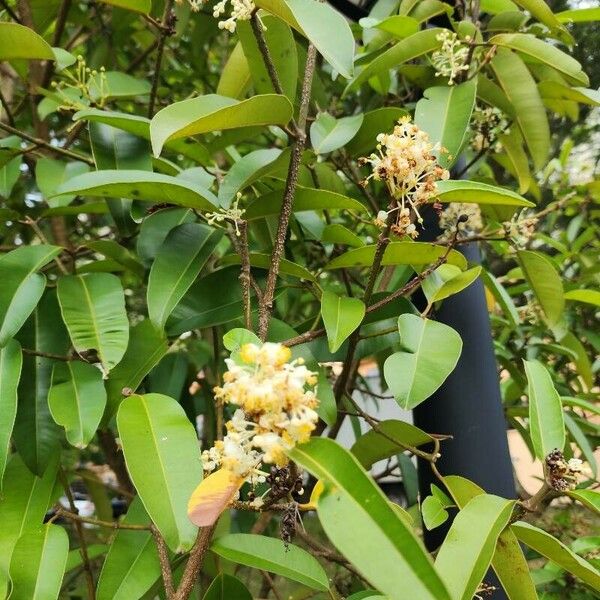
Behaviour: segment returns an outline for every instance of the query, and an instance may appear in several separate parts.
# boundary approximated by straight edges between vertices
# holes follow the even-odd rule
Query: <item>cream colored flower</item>
[[[436,36],[437,40],[442,42],[441,48],[433,53],[431,58],[433,66],[436,68],[436,77],[449,77],[448,84],[452,86],[460,73],[469,69],[469,65],[467,63],[469,52],[468,46],[462,43],[456,33],[445,30]]]

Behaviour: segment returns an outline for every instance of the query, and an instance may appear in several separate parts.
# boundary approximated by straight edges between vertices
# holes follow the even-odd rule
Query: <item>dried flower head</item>
[[[438,165],[434,152],[444,152],[439,144],[432,144],[427,133],[411,122],[410,117],[402,117],[391,134],[380,133],[377,137],[377,152],[361,160],[361,164],[371,164],[372,172],[364,181],[364,186],[371,179],[385,182],[392,198],[396,204],[390,211],[380,211],[375,220],[376,225],[383,227],[390,212],[398,212],[396,223],[391,227],[396,234],[417,237],[418,233],[411,219],[411,210],[415,212],[417,222],[422,223],[418,207],[432,200],[437,194],[436,181],[449,178],[449,172]]]
[[[265,482],[267,475],[259,468],[262,463],[272,463],[282,468],[289,462],[285,450],[308,440],[318,420],[316,409],[318,401],[312,388],[317,384],[316,375],[304,366],[302,359],[291,360],[291,350],[283,345],[268,342],[260,346],[253,344],[244,344],[237,354],[237,361],[231,358],[226,359],[227,369],[223,377],[224,386],[215,388],[215,398],[224,403],[238,406],[231,420],[226,423],[227,435],[210,449],[203,452],[202,457],[205,471],[211,471],[223,466],[253,484]]]
[[[556,449],[546,457],[546,474],[548,483],[552,489],[562,492],[575,489],[580,481],[586,476],[583,461],[577,458],[572,458],[567,461],[560,450]]]
[[[469,52],[469,48],[458,38],[457,34],[448,30],[444,30],[436,36],[436,39],[442,43],[441,48],[433,53],[431,59],[433,65],[436,69],[435,77],[449,77],[448,84],[452,86],[460,73],[469,69],[469,64],[467,64]],[[464,39],[469,43],[470,39],[468,36]]]

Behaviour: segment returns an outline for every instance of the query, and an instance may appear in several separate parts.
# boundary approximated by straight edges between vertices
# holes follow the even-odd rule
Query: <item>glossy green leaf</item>
[[[310,40],[319,52],[335,71],[348,79],[353,75],[354,50],[354,37],[346,19],[331,6],[325,3],[320,3],[314,0],[258,0],[256,5],[279,17],[289,25]],[[330,35],[332,31],[336,32],[335,36]]]
[[[190,287],[209,258],[222,237],[222,231],[200,223],[188,223],[177,226],[170,231],[161,247],[151,268],[148,282],[147,297],[148,310],[151,321],[159,328],[163,327],[172,311]]]
[[[600,291],[588,289],[581,289],[577,290],[572,290],[565,293],[564,296],[565,300],[569,300],[581,302],[589,304],[596,306],[600,306]]]
[[[319,404],[316,410],[320,418],[330,427],[334,425],[337,417],[337,406],[332,383],[329,380],[327,376],[327,372],[325,367],[320,366],[318,370],[318,379],[316,391],[317,398],[319,399]]]
[[[380,30],[391,34],[395,37],[401,39],[413,34],[419,30],[419,23],[415,18],[402,15],[394,15],[381,19],[370,17],[362,18],[358,23],[364,28],[376,28]]]
[[[395,68],[402,64],[439,48],[442,42],[437,39],[438,34],[443,30],[439,28],[432,28],[420,31],[402,40],[375,58],[350,81],[344,92],[344,96],[351,90],[366,82],[371,78],[382,73],[387,73],[390,69]]]
[[[292,544],[287,545],[281,540],[260,535],[250,534],[228,534],[214,540],[211,546],[212,552],[230,561],[283,576],[314,589],[325,591],[329,589],[329,582],[325,572],[317,560],[306,551]]]
[[[549,43],[543,41],[530,34],[520,33],[504,33],[492,36],[489,40],[489,43],[499,46],[509,48],[526,55],[537,61],[548,65],[567,76],[572,78],[584,85],[589,85],[589,80],[587,76],[583,71],[578,61]]]
[[[64,427],[67,439],[71,445],[80,448],[86,447],[92,439],[103,415],[106,404],[106,395],[100,370],[92,365],[76,361],[55,364],[52,374],[52,382],[48,397],[48,403],[51,414],[57,424]]]
[[[0,257],[0,280],[2,284],[0,288],[0,347],[5,346],[12,337],[17,333],[33,310],[42,296],[46,283],[46,277],[35,272],[60,254],[62,248],[43,244],[41,245],[22,246]]]
[[[562,23],[567,23],[572,22],[576,23],[583,22],[596,21],[600,20],[600,8],[590,7],[591,8],[586,8],[567,10],[556,13],[555,16],[558,21]]]
[[[572,87],[563,84],[557,81],[543,80],[538,84],[538,88],[543,99],[566,100],[596,106],[600,106],[600,91],[593,89],[589,89],[581,87]]]
[[[600,514],[600,492],[598,491],[587,489],[582,489],[578,490],[574,490],[567,493],[572,498],[580,502],[585,506],[596,513]]]
[[[102,567],[97,588],[97,600],[129,600],[133,598],[142,598],[161,576],[160,564],[154,539],[150,531],[142,531],[119,529],[111,544]],[[130,505],[123,520],[123,524],[134,525],[150,525],[150,520],[139,497],[136,497]]]
[[[540,22],[548,26],[551,30],[563,28],[556,16],[545,1],[546,0],[514,0],[514,2],[530,13],[535,18]]]
[[[97,240],[87,243],[86,246],[92,250],[108,258],[113,260],[120,265],[132,272],[141,277],[144,275],[144,268],[135,255],[123,246],[113,240]]]
[[[532,442],[537,458],[543,461],[547,455],[556,449],[563,451],[565,440],[565,427],[560,397],[554,386],[550,373],[540,362],[533,360],[523,360],[528,383],[529,415],[529,428]]]
[[[451,167],[457,160],[466,138],[471,116],[475,103],[477,84],[476,79],[471,80],[454,86],[438,86],[429,88],[424,91],[424,97],[417,103],[415,111],[415,122],[418,126],[429,134],[430,140],[434,143],[438,143],[448,152],[440,152],[438,156],[438,163],[445,168]]]
[[[104,170],[84,174],[73,178],[60,186],[56,191],[57,195],[73,193],[79,195],[98,196],[106,198],[126,198],[157,203],[169,203],[207,211],[215,210],[218,201],[211,192],[197,185],[183,179],[157,173],[135,170]]]
[[[119,71],[105,71],[102,80],[101,75],[91,76],[88,83],[89,93],[91,100],[96,102],[117,99],[148,95],[151,90],[151,85],[149,81],[135,77]]]
[[[321,241],[327,243],[331,243],[351,246],[354,247],[360,247],[364,246],[363,240],[356,234],[346,227],[337,223],[329,224],[324,227],[321,237]]]
[[[444,505],[436,496],[430,495],[424,499],[421,505],[421,512],[424,526],[429,530],[434,529],[444,523],[448,519],[449,515]]]
[[[48,524],[35,531],[28,532],[17,541],[11,559],[9,574],[11,579],[12,587],[10,597],[14,600],[55,600],[59,595],[68,555],[69,541],[66,530],[58,525]]]
[[[516,119],[537,170],[541,169],[546,164],[550,146],[550,134],[546,112],[534,79],[520,57],[508,49],[500,48],[491,63],[492,68],[500,85],[514,108]]]
[[[31,29],[22,25],[16,23],[2,22],[0,25],[0,60],[23,59],[45,59],[54,61],[55,57],[51,47],[45,40]]]
[[[379,422],[376,429],[371,430],[357,439],[352,447],[351,451],[365,468],[370,468],[374,463],[402,452],[408,448],[415,448],[428,443],[433,443],[434,439],[430,435],[413,425],[403,421],[391,419]]]
[[[382,107],[366,113],[364,113],[362,122],[358,131],[351,141],[345,145],[345,150],[351,155],[356,156],[367,155],[375,150],[377,143],[377,135],[382,132],[391,132],[399,119],[408,114],[406,110],[396,107]]]
[[[392,242],[387,247],[383,256],[382,265],[422,265],[434,262],[445,254],[446,249],[438,245],[422,242]],[[326,269],[330,269],[371,266],[374,258],[376,245],[368,245],[361,248],[353,249],[333,259],[326,265]],[[447,262],[466,269],[466,261],[463,255],[452,250],[448,256]]]
[[[500,306],[505,316],[510,322],[513,327],[519,326],[520,321],[520,317],[518,313],[513,300],[503,285],[487,270],[481,270],[481,277],[486,288],[493,296],[496,301]]]
[[[58,282],[58,297],[63,317],[75,349],[79,353],[91,350],[97,351],[105,373],[109,372],[122,358],[127,347],[129,335],[129,326],[125,306],[123,289],[120,281],[116,276],[105,273],[90,273],[82,276],[76,275],[61,277]]]
[[[430,558],[413,532],[397,514],[381,490],[363,469],[357,459],[334,441],[326,438],[313,438],[308,443],[297,446],[289,452],[291,458],[324,483],[325,489],[318,499],[317,508],[320,521],[329,539],[359,570],[363,576],[382,592],[394,600],[399,600],[403,594],[398,587],[398,580],[417,597],[426,600],[449,600],[449,595],[439,576],[434,569]]]
[[[491,495],[477,495],[466,504],[456,517],[436,557],[435,564],[453,599],[471,600],[490,565],[499,536],[510,520],[515,502]]]
[[[10,340],[0,351],[0,491],[2,488],[3,476],[9,456],[11,438],[17,411],[17,392],[23,362],[20,344],[15,340]]]
[[[41,193],[48,199],[48,203],[50,207],[66,206],[75,198],[75,194],[60,196],[54,196],[55,189],[65,181],[85,172],[89,171],[89,166],[82,162],[70,162],[68,163],[45,157],[38,160],[36,164],[36,182]]]
[[[552,535],[528,523],[519,521],[511,525],[511,529],[516,535],[519,541],[579,578],[595,590],[600,592],[600,573],[591,563],[580,557]]]
[[[536,297],[550,325],[557,323],[561,316],[564,308],[564,294],[562,281],[551,262],[543,255],[537,252],[526,250],[520,250],[518,254],[519,261],[524,275]]]
[[[251,74],[248,62],[243,50],[241,42],[238,42],[233,49],[221,71],[219,82],[216,89],[216,93],[221,96],[225,96],[237,99],[243,96],[251,82]],[[237,32],[239,36],[241,28],[238,23]]]
[[[304,279],[308,281],[316,281],[315,276],[304,267],[285,259],[281,259],[279,267],[279,275],[289,275],[300,279]],[[252,267],[268,270],[272,262],[271,254],[249,253],[249,261]],[[241,260],[239,255],[231,254],[221,259],[220,264],[224,266],[228,266],[234,264],[240,264]]]
[[[5,473],[5,480],[0,499],[0,519],[2,523],[0,530],[0,573],[8,571],[14,546],[18,539],[30,531],[35,531],[42,526],[47,510],[56,497],[54,493],[58,464],[58,458],[56,454],[41,477],[35,476],[27,467],[20,456],[15,453],[10,456]]]
[[[173,399],[159,394],[131,395],[121,403],[117,416],[117,425],[128,471],[147,512],[163,536],[170,549],[177,552],[189,549],[194,543],[197,529],[187,518],[187,503],[193,491],[202,479],[202,467],[199,458],[199,447],[194,428],[187,418],[182,407]]]
[[[223,573],[219,573],[213,580],[202,599],[205,600],[252,600],[252,596],[248,590],[244,585],[237,577]]]
[[[293,104],[295,102],[298,79],[298,54],[292,30],[284,21],[275,16],[267,14],[260,14],[260,20],[264,27],[263,32],[272,60],[284,93]],[[263,94],[275,92],[263,58],[249,22],[242,21],[237,23],[236,32],[240,40],[243,53],[248,65],[248,72],[257,93]]]
[[[293,207],[293,212],[300,212],[312,210],[329,210],[344,209],[365,212],[366,208],[362,203],[355,199],[324,189],[298,188],[295,195]],[[249,205],[245,215],[248,220],[252,220],[267,216],[279,214],[281,207],[283,194],[283,190],[278,190],[265,194],[258,198]]]
[[[48,394],[51,383],[52,368],[57,361],[50,358],[24,353],[22,372],[18,390],[18,406],[13,437],[17,449],[29,469],[38,475],[42,475],[58,450],[63,436],[62,432],[51,416],[48,404]],[[68,333],[63,323],[55,291],[48,290],[20,332],[18,338],[22,347],[59,355],[66,355],[70,346]]]
[[[101,2],[112,5],[116,7],[123,8],[128,10],[145,14],[149,14],[151,10],[152,6],[152,0],[98,0]]]
[[[363,302],[359,299],[346,296],[339,296],[331,292],[326,291],[322,294],[321,301],[321,313],[326,331],[329,344],[329,349],[332,353],[336,352],[345,340],[360,326],[365,314],[366,308]]]
[[[529,207],[535,205],[518,194],[508,189],[480,182],[465,180],[447,180],[437,182],[438,195],[436,199],[442,202],[455,202],[500,205]]]
[[[107,408],[104,422],[108,423],[115,414],[120,403],[124,396],[122,390],[129,390],[136,391],[146,376],[168,351],[167,339],[163,331],[155,326],[149,319],[145,319],[134,326],[130,328],[129,340],[126,351],[121,361],[110,373],[106,382],[107,396]]]
[[[318,154],[326,154],[342,147],[352,139],[356,135],[359,130],[363,120],[363,115],[361,114],[338,119],[326,112],[320,112],[310,127],[310,138],[313,149]]]
[[[522,136],[518,128],[513,127],[507,134],[500,135],[498,138],[507,156],[519,182],[519,193],[525,193],[529,189],[531,182],[531,176],[527,156],[524,150]]]
[[[409,314],[402,314],[398,320],[398,325],[402,350],[389,356],[384,365],[384,377],[397,402],[405,409],[412,409],[433,394],[442,384],[454,369],[460,356],[463,342],[457,332],[445,324]]]
[[[262,125],[286,125],[292,117],[292,106],[289,100],[284,96],[273,94],[258,95],[242,101],[214,94],[210,94],[174,103],[158,112],[150,122],[150,134],[154,155],[159,156],[163,147],[168,141],[209,132],[235,128]]]

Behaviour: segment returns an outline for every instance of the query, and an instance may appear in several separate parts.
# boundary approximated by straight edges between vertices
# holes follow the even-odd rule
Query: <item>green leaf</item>
[[[518,254],[519,261],[524,275],[536,297],[550,325],[556,324],[559,320],[562,314],[564,307],[564,294],[562,281],[551,262],[544,256],[537,252],[526,250],[520,250]]]
[[[61,185],[56,191],[56,195],[73,193],[79,195],[100,196],[106,198],[126,198],[157,203],[170,203],[206,211],[214,211],[218,203],[217,199],[210,191],[183,179],[157,173],[138,170],[104,170],[88,173],[75,177]]]
[[[415,123],[429,134],[430,140],[434,143],[438,143],[448,151],[438,153],[438,163],[445,168],[450,168],[457,160],[465,140],[475,102],[477,81],[473,79],[464,83],[452,86],[447,85],[432,87],[425,90],[423,98],[417,103],[415,110]]]
[[[316,410],[320,418],[330,427],[334,425],[337,417],[337,406],[333,387],[327,376],[326,368],[321,366],[318,369],[318,379],[316,391],[317,398],[319,399],[319,404]]]
[[[293,212],[300,212],[312,210],[334,210],[339,209],[354,210],[362,212],[366,211],[365,206],[357,200],[325,189],[297,188],[293,206]],[[248,220],[253,220],[267,216],[279,214],[281,207],[283,195],[283,190],[275,190],[258,198],[249,205],[245,215]]]
[[[51,47],[47,42],[30,28],[16,23],[0,22],[0,60],[23,59],[45,59],[54,61],[55,57]]]
[[[73,162],[67,163],[49,158],[44,157],[37,160],[35,171],[37,185],[41,193],[47,198],[53,197],[48,203],[50,207],[66,206],[75,198],[75,194],[60,196],[54,196],[57,187],[65,181],[85,172],[89,171],[89,166],[82,162]]]
[[[523,360],[524,366],[528,382],[529,414],[529,426],[532,443],[535,450],[536,457],[542,461],[555,449],[563,450],[565,443],[565,427],[560,397],[554,386],[549,372],[540,362],[533,360],[529,361]]]
[[[149,14],[151,10],[152,6],[152,0],[98,0],[101,2],[112,5],[116,7],[123,8],[128,10],[145,14]]]
[[[223,231],[198,223],[186,223],[178,226],[170,231],[161,247],[151,268],[148,282],[147,297],[148,310],[151,321],[159,328],[163,328],[170,314],[192,284],[209,258],[222,237]]]
[[[346,227],[337,223],[329,224],[325,226],[321,235],[321,241],[325,243],[331,243],[351,246],[354,247],[360,247],[364,246],[363,240],[356,234]]]
[[[252,600],[252,596],[242,582],[236,577],[223,573],[219,573],[214,579],[204,595],[203,600]]]
[[[329,344],[329,350],[333,353],[337,351],[345,340],[359,327],[365,315],[366,308],[364,304],[360,299],[343,296],[339,296],[333,293],[325,291],[322,295],[321,300],[321,313],[326,331]]]
[[[107,395],[107,409],[103,423],[108,423],[115,414],[122,399],[124,389],[136,391],[146,376],[167,352],[168,348],[167,340],[163,331],[155,327],[148,318],[131,327],[127,349],[122,359],[116,367],[111,370],[106,383]]]
[[[81,567],[83,564],[83,558],[81,555],[80,549],[77,548],[69,551],[65,569],[65,573]],[[89,544],[87,548],[88,557],[90,561],[104,555],[108,551],[108,546],[104,544]],[[112,519],[112,512],[110,517]]]
[[[531,182],[531,174],[529,168],[527,156],[524,150],[522,136],[518,128],[513,127],[508,134],[498,135],[498,139],[502,145],[519,182],[519,193],[525,193],[529,189]]]
[[[300,279],[304,279],[308,281],[316,281],[315,276],[304,267],[285,259],[281,259],[279,267],[279,275],[289,275]],[[270,254],[249,253],[249,261],[251,266],[267,270],[271,267],[272,259]],[[240,264],[241,260],[238,254],[229,254],[219,261],[221,266],[228,266],[234,264]]]
[[[108,373],[122,358],[127,347],[129,335],[129,326],[125,306],[124,295],[120,280],[116,276],[105,273],[92,273],[82,276],[76,275],[61,277],[58,282],[58,297],[63,317],[75,349],[79,353],[92,350],[97,352],[103,367],[104,373]]]
[[[133,598],[142,598],[158,580],[161,575],[160,564],[154,539],[150,531],[140,531],[119,529],[110,546],[99,577],[97,591],[97,600],[129,600]],[[150,520],[138,495],[133,501],[122,522],[128,525],[150,525]]]
[[[193,491],[202,479],[202,468],[199,456],[199,447],[194,428],[186,416],[182,407],[173,399],[159,394],[131,395],[121,403],[117,416],[117,424],[128,472],[149,515],[161,533],[170,549],[176,552],[188,550],[195,541],[197,529],[187,518],[187,503]]]
[[[0,288],[0,319],[2,320],[0,328],[0,347],[5,346],[8,342],[20,329],[35,308],[42,295],[45,288],[46,280],[45,276],[37,273],[38,270],[60,254],[62,248],[43,244],[41,245],[24,245],[0,257],[0,280],[2,284]]]
[[[88,83],[90,98],[94,102],[148,95],[151,90],[151,85],[149,81],[135,77],[119,71],[106,71],[102,79],[102,75],[91,76]]]
[[[281,540],[254,534],[243,534],[228,534],[214,540],[210,548],[215,554],[233,562],[279,575],[321,591],[326,591],[330,588],[327,575],[316,559],[303,549],[292,544],[286,544]]]
[[[567,76],[572,78],[584,85],[589,85],[589,80],[587,76],[583,71],[578,61],[549,43],[543,41],[530,34],[520,33],[504,33],[492,36],[488,43],[503,47],[510,48],[528,56],[541,63],[546,64]]]
[[[0,499],[0,517],[2,524],[0,531],[0,573],[8,571],[12,552],[15,544],[20,537],[38,529],[42,526],[47,510],[55,498],[54,490],[58,465],[57,455],[52,460],[41,478],[34,475],[27,467],[19,455],[15,453],[9,459],[6,470],[5,482]]]
[[[356,135],[359,130],[363,120],[362,114],[337,119],[328,113],[322,111],[313,122],[310,127],[310,138],[313,149],[318,154],[326,154],[342,147],[350,141]]]
[[[584,489],[579,490],[574,490],[567,493],[572,498],[580,502],[585,506],[596,513],[600,514],[600,492],[592,490]]]
[[[514,2],[530,13],[535,18],[540,22],[548,26],[551,30],[560,29],[564,29],[562,25],[544,0],[514,0]]]
[[[140,277],[144,276],[144,267],[138,260],[137,256],[113,240],[109,239],[107,240],[96,240],[85,244],[88,248],[113,260]]]
[[[379,133],[392,131],[395,125],[400,118],[408,114],[406,110],[395,107],[384,107],[365,113],[359,130],[350,142],[346,144],[345,149],[349,154],[355,156],[366,155],[374,151],[377,144],[376,138]]]
[[[453,599],[460,600],[471,600],[490,565],[499,536],[510,520],[515,502],[491,495],[477,495],[466,504],[456,517],[437,555],[435,563],[436,569],[442,577]]]
[[[533,160],[536,169],[541,169],[545,166],[549,152],[550,144],[550,133],[546,112],[534,79],[520,57],[508,49],[500,48],[491,62],[492,68],[500,85],[514,108],[516,119]]]
[[[349,91],[356,88],[378,74],[387,73],[390,69],[395,68],[404,63],[430,52],[438,49],[441,45],[441,41],[437,39],[438,34],[444,30],[440,28],[433,28],[420,31],[402,40],[375,58],[351,80],[344,91],[344,95],[347,95]]]
[[[431,298],[428,297],[430,303],[434,303],[460,292],[465,289],[478,279],[481,273],[482,268],[481,266],[477,266],[460,273],[460,271],[445,281],[436,289]],[[447,265],[446,266],[451,267],[451,265]]]
[[[358,23],[364,28],[376,28],[380,30],[391,34],[395,37],[402,39],[407,37],[415,33],[419,30],[419,23],[415,18],[402,15],[394,15],[381,19],[370,17],[362,18]]]
[[[404,350],[395,353],[388,357],[384,364],[384,377],[397,402],[405,409],[412,409],[433,394],[442,384],[454,369],[460,356],[463,342],[457,332],[445,324],[410,314],[402,314],[397,321],[400,335],[400,342]]]
[[[0,350],[0,491],[2,487],[2,482],[10,450],[11,438],[17,411],[17,392],[23,362],[20,344],[15,340],[9,340],[5,347]]]
[[[230,97],[238,99],[244,95],[251,81],[251,74],[248,62],[240,41],[234,47],[225,64],[222,69],[216,91],[217,95]],[[240,39],[241,23],[239,23],[236,30]]]
[[[403,421],[391,419],[379,422],[376,429],[371,430],[357,439],[352,447],[351,451],[366,469],[370,468],[374,463],[398,454],[408,448],[415,448],[425,444],[434,443],[434,438],[414,425]]]
[[[298,55],[293,33],[288,25],[279,18],[268,14],[261,14],[260,19],[264,27],[263,32],[269,52],[284,93],[293,104],[295,102],[298,77]],[[237,23],[236,31],[241,43],[248,67],[248,74],[251,78],[257,93],[261,94],[274,93],[275,91],[253,32],[249,22],[241,21]]]
[[[528,546],[540,554],[579,578],[595,590],[600,592],[600,572],[587,561],[576,554],[554,537],[542,530],[528,523],[519,521],[511,525],[511,529],[516,535],[520,542]]]
[[[449,515],[446,509],[440,500],[436,496],[430,495],[425,498],[421,505],[421,512],[424,525],[427,530],[431,530],[441,525],[448,519]]]
[[[229,207],[237,192],[243,189],[265,175],[278,169],[281,165],[280,156],[285,162],[289,162],[289,153],[282,154],[281,150],[273,148],[256,150],[244,156],[234,163],[219,185],[218,197],[220,206]]]
[[[500,306],[504,314],[505,318],[507,318],[513,327],[517,327],[520,323],[520,317],[515,306],[514,302],[509,294],[502,284],[487,270],[482,270],[481,277],[486,288],[493,296],[496,301]]]
[[[581,289],[577,290],[572,290],[565,293],[564,296],[565,300],[571,300],[585,303],[590,304],[596,306],[600,306],[600,291],[588,289]]]
[[[382,262],[382,266],[395,265],[422,265],[432,263],[445,254],[446,249],[438,245],[421,242],[392,242],[386,248]],[[340,268],[360,267],[369,266],[373,263],[376,247],[375,245],[368,245],[361,248],[354,249],[332,259],[325,268],[329,270]],[[450,251],[447,262],[466,269],[466,260],[463,255],[456,251]]]
[[[441,202],[455,202],[528,207],[536,205],[511,190],[488,184],[474,181],[464,180],[446,180],[437,182],[438,196],[435,198]]]
[[[9,573],[12,584],[12,590],[10,596],[13,600],[53,600],[59,596],[62,580],[66,565],[69,548],[69,540],[66,530],[57,525],[47,524],[37,531],[25,533],[16,543],[11,560]]]
[[[163,147],[168,141],[209,132],[260,125],[286,125],[292,117],[292,105],[285,96],[274,94],[257,95],[242,101],[214,94],[211,94],[174,103],[158,112],[150,122],[150,134],[154,156],[159,156]]]
[[[353,73],[354,51],[354,37],[346,19],[331,6],[325,3],[320,3],[315,0],[257,0],[256,5],[279,17],[311,41],[318,51],[331,66],[336,71],[346,78],[350,78]],[[335,36],[331,36],[331,32],[335,32]]]
[[[591,7],[589,8],[573,9],[559,12],[555,14],[556,19],[561,23],[567,23],[571,22],[576,23],[583,22],[596,21],[600,20],[600,8]]]
[[[49,358],[24,353],[22,371],[18,391],[18,407],[14,430],[14,440],[18,451],[31,471],[40,475],[44,473],[48,465],[59,448],[63,436],[61,430],[52,418],[48,404],[48,394],[51,382],[52,368],[57,361]],[[45,293],[36,309],[19,333],[19,341],[22,347],[65,356],[70,346],[68,333],[62,321],[55,290],[50,290]]]
[[[260,339],[252,332],[246,329],[240,328],[235,328],[228,331],[223,337],[223,344],[228,351],[232,352],[239,349],[242,345],[250,343],[259,345],[261,344]]]
[[[92,365],[77,361],[55,364],[52,374],[52,382],[48,397],[48,405],[53,418],[57,424],[65,428],[67,440],[73,446],[84,449],[92,439],[103,415],[106,404],[106,395],[100,370]]]
[[[431,560],[412,530],[398,515],[382,492],[351,454],[332,440],[325,438],[313,438],[308,443],[297,446],[289,452],[290,458],[324,482],[325,490],[319,498],[317,505],[318,515],[325,532],[334,545],[358,568],[362,575],[383,593],[398,598],[398,580],[416,597],[425,600],[449,600],[450,596],[432,565]]]
[[[562,100],[572,101],[598,107],[600,104],[600,91],[593,89],[589,89],[581,87],[571,87],[563,84],[557,81],[543,80],[538,84],[538,88],[543,99]]]

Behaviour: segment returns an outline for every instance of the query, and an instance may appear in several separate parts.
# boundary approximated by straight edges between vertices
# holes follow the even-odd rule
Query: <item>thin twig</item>
[[[248,223],[244,220],[238,220],[238,228],[240,233],[239,246],[239,250],[241,262],[241,269],[239,277],[242,289],[242,294],[244,310],[245,325],[246,329],[252,331],[251,306],[250,288],[251,282],[251,269],[248,244]]]
[[[67,362],[72,361],[74,358],[68,356],[51,353],[45,352],[27,348],[22,348],[22,352],[25,354],[45,358]]]
[[[14,11],[6,1],[7,0],[0,0],[0,5],[6,10],[8,14],[16,23],[21,24],[21,21],[17,15]]]
[[[88,596],[89,600],[95,600],[95,584],[91,565],[87,549],[87,545],[81,521],[74,518],[74,525],[80,545],[79,550],[81,555],[85,573],[88,591]],[[59,478],[63,487],[72,513],[77,515],[78,511],[70,487],[68,479],[62,467],[58,471]]]
[[[141,531],[149,531],[151,526],[143,525],[128,524],[116,521],[105,521],[89,517],[85,517],[69,511],[61,507],[56,509],[58,515],[71,520],[94,525],[101,527],[112,529],[119,529]]]
[[[165,541],[161,534],[154,524],[151,524],[150,529],[154,538],[158,553],[162,576],[167,600],[171,599],[174,593],[173,576],[170,563],[168,551]]]
[[[292,209],[301,161],[306,142],[306,125],[311,93],[313,75],[316,61],[316,48],[310,43],[307,52],[305,71],[302,87],[298,121],[296,129],[296,137],[293,144],[291,156],[278,224],[275,242],[271,258],[271,265],[268,273],[263,296],[259,311],[258,326],[258,336],[264,341],[266,337],[269,321],[273,308],[274,293],[281,260],[283,256],[289,221]]]
[[[63,0],[60,7],[56,20],[52,44],[53,47],[59,47],[62,36],[65,28],[69,10],[71,5],[71,0]],[[41,87],[46,88],[50,82],[55,69],[55,61],[47,61],[44,73],[42,80]]]
[[[4,110],[5,111],[8,122],[11,126],[15,126],[15,121],[13,116],[8,102],[2,93],[2,91],[0,88],[0,103]]]
[[[52,145],[50,142],[40,139],[19,130],[5,123],[0,122],[0,129],[26,140],[34,144],[38,147],[42,147],[50,151],[87,164],[93,167],[94,163],[92,159],[61,147]]]
[[[28,216],[26,216],[21,222],[31,227],[40,240],[44,244],[48,244],[48,241],[44,234],[38,225],[36,220],[33,219]],[[58,256],[53,259],[61,272],[65,275],[69,275],[69,272],[62,262]]]
[[[148,118],[153,118],[157,93],[160,77],[163,55],[167,37],[173,34],[172,19],[171,14],[174,0],[166,0],[164,8],[158,40],[157,53],[148,110]]]

